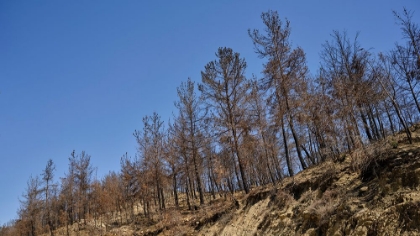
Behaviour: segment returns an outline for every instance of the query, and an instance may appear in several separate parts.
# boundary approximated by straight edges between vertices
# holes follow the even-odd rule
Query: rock
[[[368,231],[368,229],[364,226],[359,226],[361,227],[357,227],[355,230],[354,235],[358,235],[363,236],[367,235]]]
[[[316,236],[317,235],[316,230],[317,229],[311,228],[309,229],[308,229],[304,235],[307,236]]]
[[[302,214],[303,219],[307,220],[305,221],[315,222],[319,222],[321,218],[321,216],[316,213],[317,212],[305,210]]]
[[[361,188],[360,189],[361,192],[365,192],[368,191],[368,187],[366,186],[365,186]]]

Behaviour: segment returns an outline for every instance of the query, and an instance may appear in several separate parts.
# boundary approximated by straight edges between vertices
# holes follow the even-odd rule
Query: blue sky
[[[307,54],[308,65],[312,73],[317,71],[322,43],[329,39],[332,30],[346,30],[351,37],[360,30],[360,41],[363,48],[371,48],[371,52],[388,51],[402,38],[392,14],[392,10],[401,11],[404,6],[415,11],[414,20],[420,24],[420,2],[416,0],[401,0],[343,1],[339,0],[303,1],[270,0],[260,1],[40,1],[0,1],[0,215],[0,225],[16,217],[20,197],[25,190],[27,178],[40,174],[50,158],[56,163],[55,177],[57,181],[67,170],[68,158],[73,149],[78,153],[83,150],[90,154],[99,179],[110,170],[119,171],[119,158],[127,151],[130,157],[135,155],[136,147],[133,131],[142,128],[142,117],[157,111],[166,122],[174,110],[173,103],[176,99],[176,87],[189,77],[198,82],[205,64],[214,59],[217,48],[222,46],[230,47],[247,60],[247,75],[260,75],[262,62],[254,52],[252,43],[247,34],[247,29],[262,28],[260,13],[269,10],[277,10],[281,17],[287,17],[291,22],[293,44],[301,46]]]

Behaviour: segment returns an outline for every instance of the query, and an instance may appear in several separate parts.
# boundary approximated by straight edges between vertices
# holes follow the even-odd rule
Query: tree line
[[[230,48],[222,47],[217,50],[214,61],[207,63],[201,73],[201,83],[195,83],[189,78],[177,88],[178,99],[174,104],[176,111],[166,124],[156,112],[142,119],[142,129],[134,131],[133,135],[137,142],[137,153],[134,159],[125,154],[121,158],[121,168],[119,173],[111,172],[99,180],[92,177],[94,170],[90,162],[90,156],[84,151],[78,154],[74,151],[70,154],[68,171],[58,182],[54,177],[54,163],[50,159],[40,176],[30,177],[18,211],[18,219],[1,228],[0,234],[35,235],[46,233],[53,235],[57,228],[64,227],[69,235],[69,227],[75,224],[81,229],[91,222],[98,226],[110,221],[120,224],[135,222],[137,213],[147,219],[164,210],[170,205],[179,208],[182,200],[190,211],[204,204],[210,204],[212,199],[239,191],[249,192],[252,187],[276,183],[300,171],[329,159],[338,159],[341,154],[380,140],[399,131],[404,132],[407,142],[414,142],[409,127],[419,121],[420,109],[419,101],[420,63],[420,31],[411,11],[404,9],[401,13],[393,12],[402,34],[404,41],[396,44],[391,51],[375,54],[361,45],[357,34],[352,37],[345,32],[333,31],[330,39],[322,45],[320,68],[315,76],[309,74],[304,50],[290,42],[291,26],[289,21],[281,19],[275,10],[262,13],[263,30],[249,29],[248,33],[257,55],[263,60],[262,78],[247,78],[245,74],[247,66],[246,60]]]

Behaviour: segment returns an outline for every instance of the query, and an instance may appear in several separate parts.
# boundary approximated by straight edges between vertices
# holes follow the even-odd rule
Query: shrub
[[[334,214],[337,207],[339,203],[339,193],[335,190],[326,190],[320,199],[314,201],[313,203],[308,206],[307,211],[310,220],[318,227],[327,223],[333,214]]]
[[[390,143],[393,149],[397,149],[398,147],[398,142],[394,141],[393,141]]]

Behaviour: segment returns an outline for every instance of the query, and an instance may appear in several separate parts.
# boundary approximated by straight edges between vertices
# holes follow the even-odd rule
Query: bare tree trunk
[[[295,143],[296,149],[296,151],[298,155],[298,158],[301,164],[303,170],[307,168],[307,166],[305,162],[301,153],[300,147],[301,149],[300,143],[294,128],[293,122],[290,116],[289,118],[289,124],[292,134]]]
[[[361,109],[362,108],[358,108],[360,109],[360,116],[362,120],[365,131],[367,136],[369,140],[369,141],[373,141],[373,138],[369,128],[369,126],[367,122],[366,116],[365,115]]]
[[[294,173],[290,157],[289,152],[287,140],[287,136],[285,130],[284,124],[284,120],[282,118],[281,120],[281,126],[283,138],[283,142],[285,151],[286,162],[289,174],[289,176],[294,176]]]
[[[186,198],[188,209],[189,210],[193,209],[191,207],[190,201],[189,190],[188,178],[187,176],[186,185]]]
[[[173,185],[174,199],[175,207],[178,208],[179,206],[178,192],[178,188],[177,183],[176,174],[173,174]]]
[[[390,123],[390,127],[392,134],[395,134],[395,128],[393,120],[388,108],[389,107],[385,104],[384,106],[385,108],[389,123]]]
[[[204,203],[204,198],[203,191],[202,187],[201,180],[198,170],[198,165],[196,159],[196,153],[194,141],[193,142],[192,148],[193,154],[193,158],[194,170],[197,184],[198,192],[199,190],[199,195],[200,205],[203,205]]]
[[[241,176],[242,185],[245,192],[245,193],[249,193],[249,187],[247,182],[245,173],[244,168],[242,157],[240,154],[238,142],[235,129],[232,130],[234,140],[234,144],[236,156],[238,160],[238,163]]]

